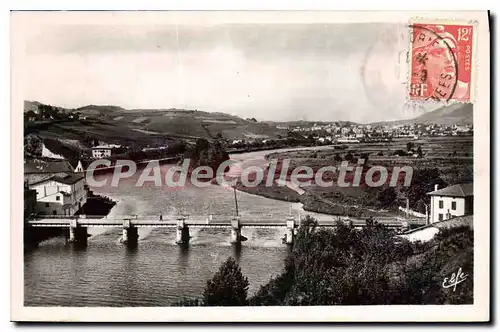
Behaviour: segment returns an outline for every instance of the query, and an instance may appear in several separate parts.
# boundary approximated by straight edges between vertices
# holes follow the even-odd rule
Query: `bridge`
[[[242,222],[241,216],[193,216],[189,215],[171,216],[146,216],[128,215],[111,217],[82,215],[77,216],[46,215],[32,218],[27,223],[29,227],[57,227],[69,229],[69,242],[87,243],[87,227],[119,227],[123,229],[122,242],[127,243],[137,243],[138,237],[137,228],[176,228],[176,243],[180,244],[189,242],[189,228],[222,228],[231,230],[231,243],[241,243],[241,228],[285,228],[285,242],[291,245],[301,220],[290,216],[281,222],[275,218],[259,218]],[[387,227],[400,229],[408,226],[402,221],[396,221],[380,223]],[[332,217],[331,221],[320,221],[318,227],[335,227],[338,218]],[[366,227],[366,221],[351,221],[354,227]]]

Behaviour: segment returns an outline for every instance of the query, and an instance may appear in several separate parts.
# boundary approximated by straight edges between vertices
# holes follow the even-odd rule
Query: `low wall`
[[[408,210],[408,214],[413,216],[415,217],[422,218],[426,218],[426,215],[410,209]],[[406,208],[402,207],[398,207],[399,210],[405,213],[407,212]]]

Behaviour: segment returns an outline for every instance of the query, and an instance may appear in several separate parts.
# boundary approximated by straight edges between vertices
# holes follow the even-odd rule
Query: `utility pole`
[[[236,216],[239,216],[238,204],[237,199],[236,190],[234,186],[233,188],[234,194],[235,204],[236,212]]]
[[[430,224],[429,223],[429,216],[428,205],[424,203],[425,207],[425,211],[426,225]]]

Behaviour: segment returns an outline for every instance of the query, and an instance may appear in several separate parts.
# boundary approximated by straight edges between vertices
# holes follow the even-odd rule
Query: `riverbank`
[[[371,216],[378,217],[387,216],[387,211],[382,212],[372,209],[364,209],[360,207],[341,203],[333,201],[328,201],[306,191],[303,195],[285,186],[279,186],[275,183],[270,187],[263,185],[249,188],[238,182],[235,186],[236,190],[255,195],[286,202],[297,203],[301,203],[304,211],[330,215],[335,216],[344,216],[358,218],[363,218]]]
[[[418,141],[425,155],[420,158],[412,156],[401,157],[395,153],[400,150],[407,151],[407,139],[388,143],[368,143],[352,144],[346,149],[339,149],[334,146],[303,147],[280,149],[266,153],[250,153],[242,158],[235,156],[234,160],[241,162],[241,166],[257,164],[264,168],[264,183],[254,188],[245,188],[239,183],[238,190],[278,200],[300,202],[304,210],[318,213],[363,218],[370,217],[396,217],[404,215],[397,208],[405,205],[409,190],[405,172],[397,173],[397,186],[383,185],[379,187],[369,187],[365,182],[366,171],[373,166],[382,166],[388,170],[387,179],[392,179],[394,167],[411,167],[413,171],[409,179],[412,186],[426,185],[425,182],[428,177],[419,175],[435,169],[447,185],[472,181],[471,175],[472,163],[470,146],[473,138],[452,138],[428,138]],[[290,186],[279,186],[275,184],[269,188],[265,186],[269,165],[272,160],[277,161],[277,168],[273,180],[277,181],[282,171],[285,177],[284,182],[289,182],[292,171],[298,167],[307,166],[316,174],[318,170],[326,166],[338,168],[342,162],[347,162],[353,171],[346,172],[345,181],[352,184],[354,180],[354,170],[362,158],[365,162],[360,177],[361,182],[358,186],[342,187],[338,185],[339,174],[335,172],[323,173],[323,181],[332,183],[327,187],[316,185],[314,178],[310,186],[297,188]],[[426,198],[424,194],[410,200],[410,208],[423,213],[423,206],[419,206],[419,202]],[[449,157],[450,151],[455,151],[461,143],[465,152],[459,157]],[[281,171],[285,164],[284,159],[289,161],[288,169]],[[295,189],[297,194],[290,194]]]
[[[292,190],[287,187],[281,187],[274,183],[272,187],[268,187],[261,185],[254,187],[250,187],[244,186],[239,180],[235,186],[236,190],[263,197],[283,201],[296,203],[301,202],[300,196],[297,192]]]
[[[292,172],[295,168],[304,165],[309,166],[315,171],[324,166],[338,166],[339,161],[334,159],[332,155],[337,154],[341,151],[334,146],[314,147],[276,150],[266,154],[258,153],[245,155],[245,158],[233,158],[241,163],[240,168],[244,168],[245,164],[258,165],[264,168],[264,179],[256,187],[246,187],[239,181],[235,187],[240,191],[282,201],[301,203],[305,211],[338,216],[346,216],[356,218],[397,216],[397,204],[393,199],[388,206],[382,206],[378,200],[378,195],[382,188],[368,188],[364,186],[348,188],[338,187],[335,183],[327,188],[317,186],[313,180],[310,186],[302,187],[293,184],[290,180]],[[336,182],[338,176],[334,174],[325,173],[323,180]],[[270,160],[277,160],[276,169],[273,175],[269,173],[269,164]],[[283,159],[290,159],[289,169],[282,169],[284,167]],[[272,186],[266,186],[268,176],[273,176]],[[251,172],[249,179],[251,183],[254,177]],[[357,165],[351,162],[353,166]],[[352,177],[351,173],[348,177]]]
[[[78,215],[82,214],[86,215],[99,216],[107,216],[111,210],[116,204],[116,201],[113,200],[106,196],[100,195],[96,195],[93,191],[89,190],[87,194],[87,201],[82,207],[80,211],[76,211]]]

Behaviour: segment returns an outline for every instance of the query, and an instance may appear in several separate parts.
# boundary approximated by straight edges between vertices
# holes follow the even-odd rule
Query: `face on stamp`
[[[411,67],[409,95],[411,100],[425,100],[469,102],[471,98],[473,25],[419,24],[415,23],[411,26],[412,30],[410,55]]]

